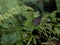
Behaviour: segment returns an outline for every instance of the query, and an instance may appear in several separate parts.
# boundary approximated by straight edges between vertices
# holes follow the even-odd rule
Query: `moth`
[[[40,16],[36,17],[33,21],[34,25],[38,25],[40,22],[42,17]]]

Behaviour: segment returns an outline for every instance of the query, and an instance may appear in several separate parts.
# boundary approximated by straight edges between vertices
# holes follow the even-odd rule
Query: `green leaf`
[[[56,27],[55,26],[55,30],[58,36],[59,34],[60,36],[60,29]]]

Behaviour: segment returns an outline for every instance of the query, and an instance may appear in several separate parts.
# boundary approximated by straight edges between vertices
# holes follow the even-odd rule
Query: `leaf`
[[[56,27],[55,26],[55,30],[58,36],[59,34],[60,36],[60,29]]]
[[[32,39],[32,38],[31,36],[27,44],[28,45],[31,43]]]

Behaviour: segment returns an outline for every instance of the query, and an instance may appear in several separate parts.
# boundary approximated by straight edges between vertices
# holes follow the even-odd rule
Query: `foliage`
[[[60,1],[58,0],[56,0],[57,6],[58,11],[60,12]]]
[[[40,14],[36,11],[35,13],[34,9],[26,5],[24,5],[24,3],[26,0],[25,1],[15,0],[4,0],[0,1],[1,2],[0,6],[1,4],[0,10],[1,8],[0,13],[1,13],[0,16],[0,29],[1,33],[0,31],[1,36],[0,40],[1,38],[1,44],[6,45],[26,45],[24,44],[29,45],[34,45],[32,44],[37,45],[37,40],[35,39],[39,39],[44,38],[41,36],[45,36],[45,40],[46,38],[48,43],[49,42],[52,44],[51,42],[54,40],[60,40],[59,36],[60,38],[60,23],[57,21],[60,21],[60,18],[56,18],[56,15],[57,11],[55,11],[51,13],[46,13]],[[42,14],[42,17],[38,25],[37,23],[36,25],[33,23],[36,23],[32,21],[34,21],[36,17],[40,16],[40,18]],[[39,41],[41,42],[42,45],[44,42]],[[38,32],[36,33],[36,35],[34,31]],[[33,2],[33,0],[30,1]],[[5,2],[4,4],[2,3]],[[22,3],[19,3],[20,2]]]

